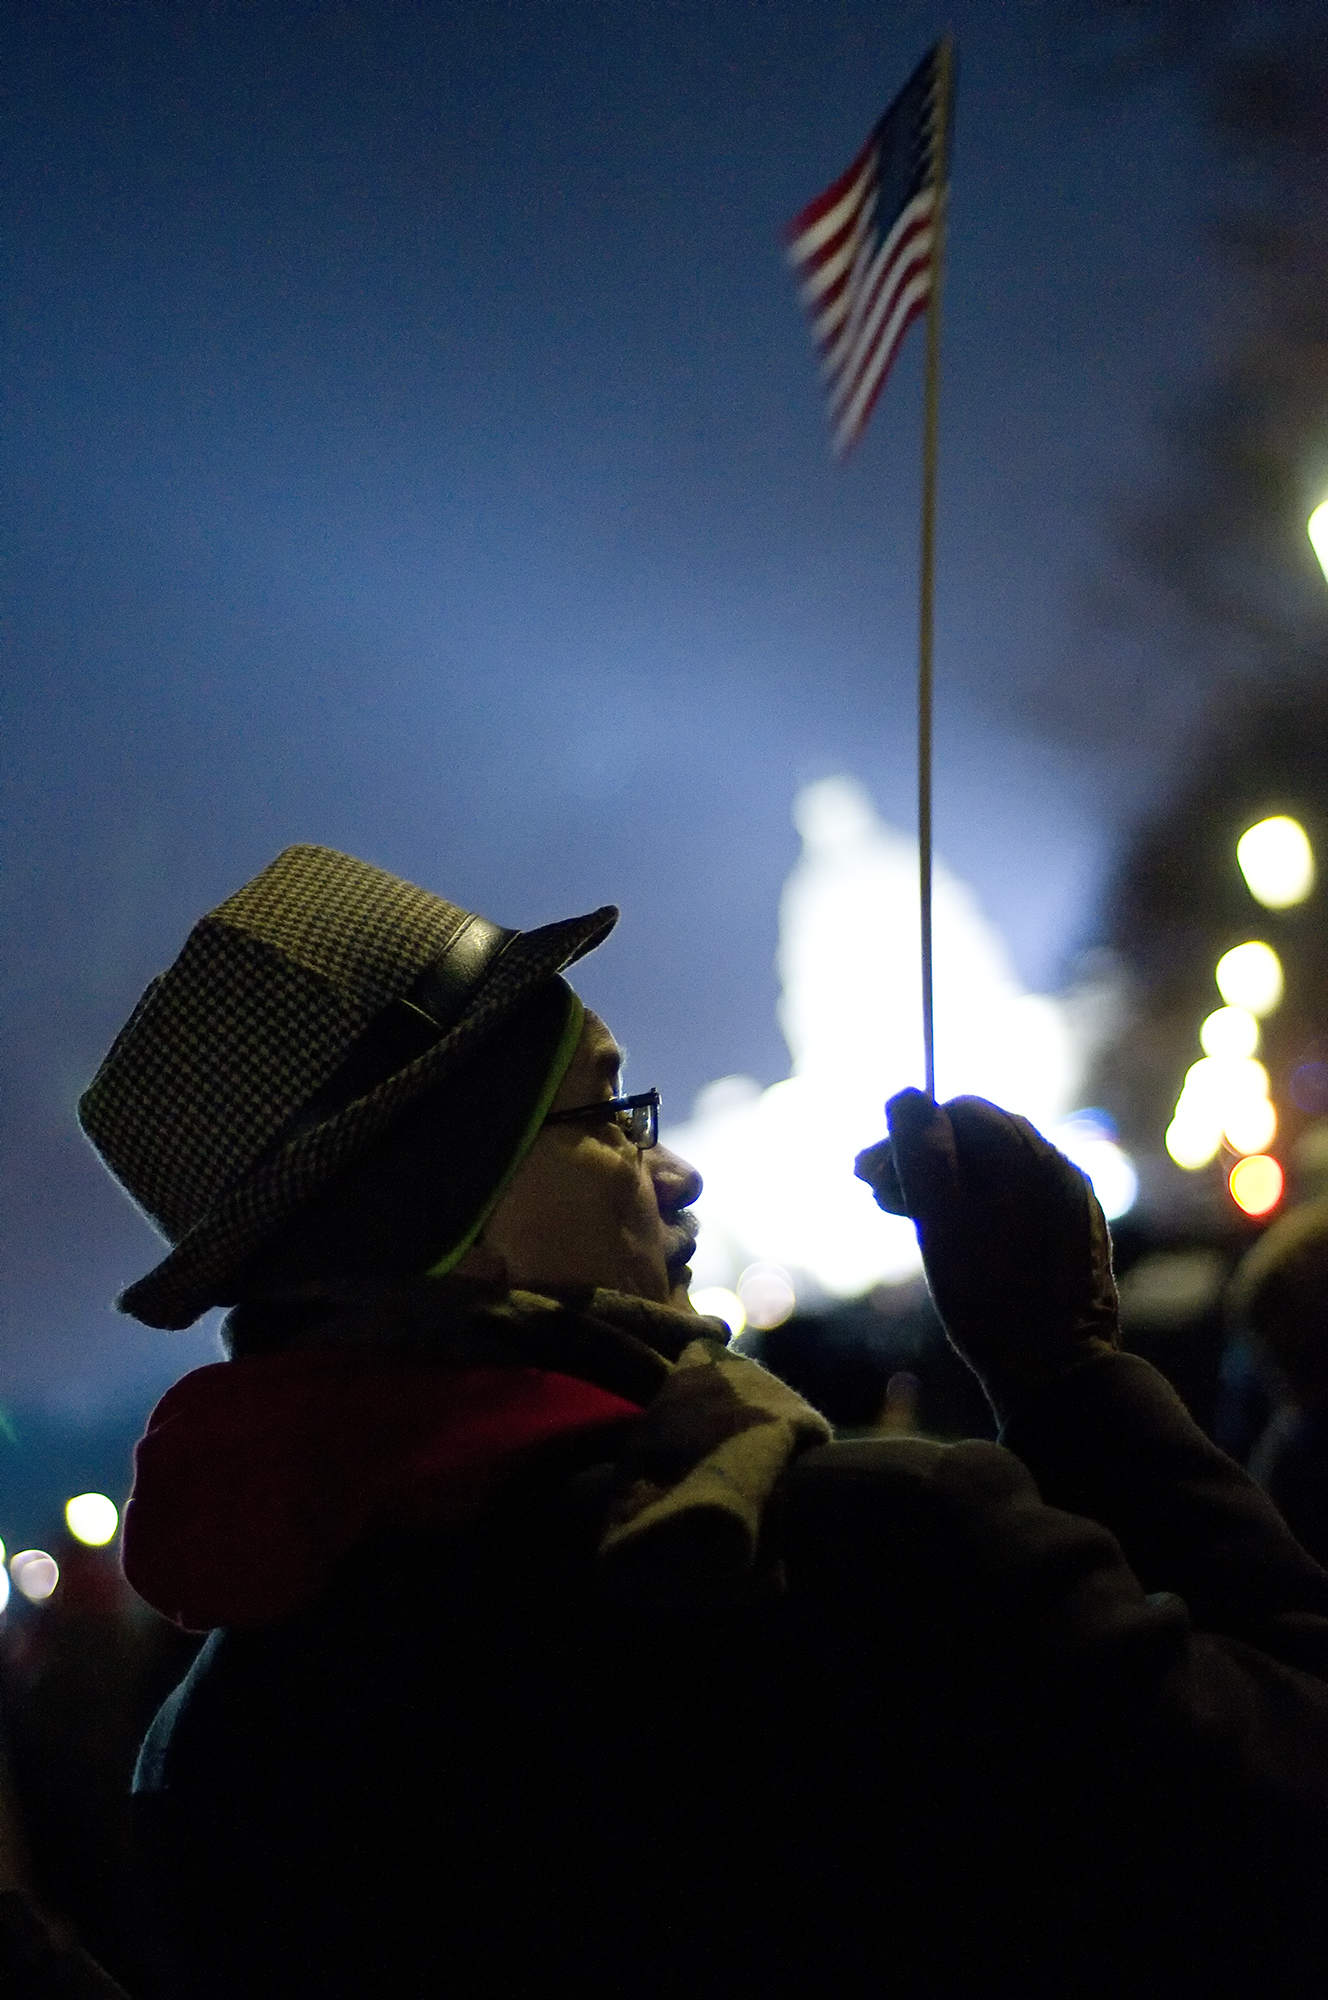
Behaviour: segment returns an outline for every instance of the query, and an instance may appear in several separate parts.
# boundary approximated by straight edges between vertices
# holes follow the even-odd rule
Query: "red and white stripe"
[[[787,256],[800,278],[799,289],[820,355],[826,383],[834,451],[842,457],[862,434],[908,325],[925,309],[930,296],[936,189],[927,185],[904,206],[883,241],[874,228],[878,197],[878,147],[875,133],[848,169],[798,216],[788,231]]]

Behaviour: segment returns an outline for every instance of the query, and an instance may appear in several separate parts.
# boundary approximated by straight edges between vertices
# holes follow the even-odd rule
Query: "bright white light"
[[[1046,1136],[1087,1175],[1108,1221],[1118,1218],[1132,1207],[1138,1192],[1138,1178],[1130,1157],[1115,1141],[1101,1114],[1086,1111],[1051,1128]]]
[[[118,1509],[107,1496],[94,1492],[88,1492],[71,1498],[65,1505],[65,1519],[70,1532],[77,1541],[89,1546],[103,1546],[109,1543],[115,1534],[119,1523]]]
[[[1328,579],[1328,501],[1324,501],[1312,512],[1307,525],[1308,534],[1321,567]]]
[[[1258,1021],[1245,1007],[1226,1006],[1211,1013],[1204,1021],[1200,1030],[1200,1042],[1206,1056],[1217,1058],[1247,1058],[1253,1056],[1259,1044],[1260,1032]]]
[[[1277,1119],[1275,1108],[1268,1099],[1264,1098],[1233,1106],[1224,1120],[1224,1136],[1235,1152],[1245,1155],[1263,1153],[1276,1135]]]
[[[1267,1097],[1269,1085],[1268,1071],[1258,1059],[1208,1056],[1191,1065],[1186,1075],[1180,1102],[1210,1108],[1221,1117],[1228,1109]]]
[[[854,1154],[883,1133],[883,1094],[854,1091],[846,1078],[843,1098],[816,1079],[795,1075],[720,1120],[695,1124],[666,1136],[670,1145],[700,1168],[706,1188],[697,1205],[705,1261],[694,1259],[711,1282],[735,1283],[737,1274],[754,1261],[772,1261],[811,1278],[811,1289],[854,1297],[882,1278],[912,1275],[920,1266],[913,1226],[907,1219],[883,1216],[866,1186],[852,1178]]]
[[[8,1571],[0,1565],[0,1615],[3,1614],[9,1602],[11,1588]]]
[[[770,1330],[782,1324],[795,1312],[796,1294],[789,1272],[777,1263],[758,1262],[745,1269],[737,1281],[737,1292],[749,1325],[759,1330]]]
[[[698,1314],[720,1319],[727,1324],[733,1337],[742,1332],[747,1322],[747,1318],[742,1301],[735,1292],[725,1287],[709,1286],[689,1291],[690,1302]]]
[[[1237,844],[1237,860],[1252,895],[1267,908],[1280,909],[1302,902],[1314,887],[1315,867],[1311,844],[1302,826],[1291,817],[1277,816],[1263,820],[1246,831]]]
[[[59,1569],[54,1559],[44,1551],[33,1549],[16,1553],[10,1563],[10,1573],[14,1586],[25,1597],[33,1602],[40,1602],[50,1597],[59,1581]]]
[[[1212,1162],[1222,1144],[1222,1130],[1220,1120],[1180,1107],[1164,1135],[1166,1150],[1176,1164],[1187,1171],[1196,1171]]]
[[[1274,1010],[1282,998],[1284,987],[1282,969],[1276,953],[1266,943],[1251,941],[1231,949],[1219,960],[1215,973],[1216,983],[1224,1001],[1229,1005],[1244,1008],[1256,1016],[1262,1016]]]
[[[764,1091],[750,1079],[727,1078],[700,1093],[690,1123],[665,1133],[667,1143],[698,1167],[707,1185],[696,1207],[702,1230],[693,1269],[698,1284],[731,1287],[756,1263],[782,1266],[799,1297],[860,1295],[875,1284],[911,1277],[921,1269],[915,1233],[909,1219],[884,1215],[852,1170],[855,1153],[885,1135],[884,1103],[897,1089],[922,1083],[916,841],[881,824],[865,791],[851,780],[837,777],[805,788],[794,804],[803,851],[784,887],[780,907],[780,1023],[791,1053],[791,1075]],[[1023,1114],[1045,1132],[1074,1101],[1080,1060],[1068,1013],[1056,1000],[1022,990],[1001,935],[983,914],[972,891],[939,862],[933,882],[935,1029],[939,1094],[980,1094]]]
[[[1189,1068],[1165,1142],[1168,1154],[1181,1167],[1192,1172],[1210,1163],[1224,1139],[1238,1153],[1261,1153],[1276,1132],[1276,1112],[1268,1097],[1269,1079],[1265,1066],[1251,1056],[1217,1052],[1225,1045],[1233,1050],[1249,1043],[1249,1029],[1259,1032],[1251,1013],[1229,1006],[1207,1017],[1200,1037],[1211,1052]]]

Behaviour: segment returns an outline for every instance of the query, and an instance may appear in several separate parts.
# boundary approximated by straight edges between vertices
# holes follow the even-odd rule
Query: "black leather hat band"
[[[375,1015],[330,1077],[286,1122],[262,1155],[269,1158],[296,1138],[327,1121],[419,1057],[455,1027],[509,945],[521,934],[471,914],[442,953],[427,965],[404,994]]]

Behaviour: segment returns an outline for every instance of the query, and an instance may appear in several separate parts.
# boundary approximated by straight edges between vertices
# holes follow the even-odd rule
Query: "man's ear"
[[[486,1243],[482,1234],[453,1268],[454,1274],[506,1290],[510,1289],[508,1267],[502,1255]]]

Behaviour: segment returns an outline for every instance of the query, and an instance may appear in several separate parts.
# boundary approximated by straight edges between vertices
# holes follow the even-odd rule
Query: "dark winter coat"
[[[1198,1432],[1160,1376],[1133,1356],[1107,1355],[1074,1368],[1016,1414],[1001,1445],[901,1439],[813,1446],[792,1459],[769,1504],[751,1589],[705,1607],[629,1606],[607,1592],[596,1552],[634,1418],[580,1429],[530,1450],[462,1521],[363,1534],[306,1607],[266,1624],[214,1632],[143,1746],[136,1795],[145,1858],[192,1996],[653,1995],[1112,1995],[1328,1994],[1323,1947],[1328,1834],[1328,1578],[1293,1541],[1265,1496]]]

